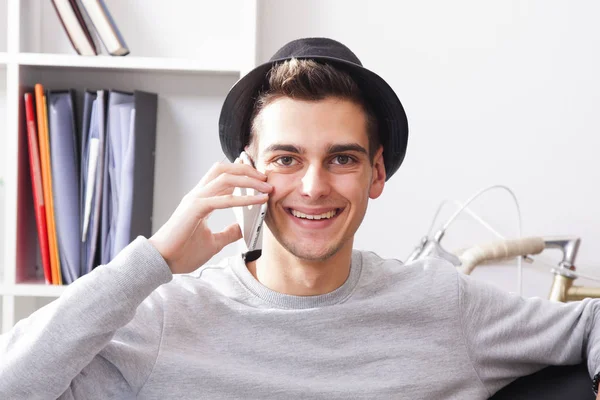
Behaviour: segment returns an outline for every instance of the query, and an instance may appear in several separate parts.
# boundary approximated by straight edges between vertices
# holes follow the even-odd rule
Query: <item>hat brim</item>
[[[311,59],[318,61],[330,63],[348,72],[353,78],[361,90],[366,101],[372,108],[378,120],[380,138],[383,149],[383,154],[387,180],[398,170],[405,157],[408,138],[408,124],[406,114],[402,105],[393,89],[379,76],[373,72],[356,64],[335,58],[324,56],[304,56],[297,59]],[[234,161],[248,143],[250,132],[250,117],[257,97],[261,89],[266,83],[266,76],[272,66],[289,58],[271,60],[255,68],[238,81],[230,90],[224,102],[219,120],[219,133],[222,150],[230,161]]]

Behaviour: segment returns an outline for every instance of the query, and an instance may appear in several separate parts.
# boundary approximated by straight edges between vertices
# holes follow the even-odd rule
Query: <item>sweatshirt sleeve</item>
[[[162,306],[160,296],[153,292],[161,285],[172,280],[172,273],[159,252],[144,238],[140,236],[118,254],[110,263],[96,268],[67,287],[58,299],[35,312],[27,318],[18,322],[12,330],[0,336],[0,397],[15,399],[59,398],[64,399],[89,398],[91,390],[105,398],[127,398],[122,395],[128,393],[135,395],[150,373],[157,355],[162,325]]]
[[[580,363],[586,358],[591,378],[600,370],[600,299],[587,299],[577,302],[561,303],[539,298],[527,298],[506,292],[490,284],[459,274],[458,279],[458,291],[461,322],[469,354],[480,379],[491,395],[517,378],[533,373],[549,365],[571,365]]]

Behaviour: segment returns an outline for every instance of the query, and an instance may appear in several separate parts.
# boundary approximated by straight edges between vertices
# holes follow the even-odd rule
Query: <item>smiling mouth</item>
[[[335,218],[344,208],[337,208],[324,213],[318,214],[307,214],[290,208],[286,208],[286,212],[296,218],[306,220],[327,220]]]

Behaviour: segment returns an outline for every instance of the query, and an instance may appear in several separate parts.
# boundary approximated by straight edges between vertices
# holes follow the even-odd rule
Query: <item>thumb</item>
[[[234,242],[242,238],[242,233],[239,224],[236,223],[231,225],[226,228],[221,232],[215,234],[214,236],[215,242],[219,248],[219,251],[224,247],[229,244]]]

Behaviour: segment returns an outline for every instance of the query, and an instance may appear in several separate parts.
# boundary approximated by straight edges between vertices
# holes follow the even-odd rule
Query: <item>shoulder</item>
[[[442,292],[447,294],[451,290],[456,293],[458,286],[458,272],[454,266],[446,260],[435,257],[430,257],[415,261],[407,264],[396,258],[385,258],[372,251],[354,250],[353,254],[354,260],[360,259],[362,263],[361,281],[363,285],[380,285],[396,291],[403,291],[428,290],[431,295]]]
[[[242,262],[241,255],[225,257],[216,262],[203,265],[191,273],[174,275],[173,280],[169,283],[162,286],[158,289],[166,300],[171,301],[178,299],[192,298],[196,302],[199,296],[206,296],[214,299],[216,294],[222,294],[228,296],[234,296],[239,290],[238,278],[234,270],[234,264],[237,262]]]
[[[360,260],[363,268],[374,271],[383,271],[395,274],[431,274],[454,275],[458,273],[455,267],[448,261],[437,257],[427,257],[407,264],[396,258],[385,258],[372,251],[358,250],[353,250],[353,262]]]
[[[397,259],[380,257],[377,253],[362,251],[357,253],[363,260],[363,266],[358,287],[352,297],[352,303],[368,309],[381,311],[391,318],[409,318],[414,315],[422,324],[426,321],[455,321],[459,308],[458,272],[452,264],[445,260],[437,258],[426,258],[407,264]]]

